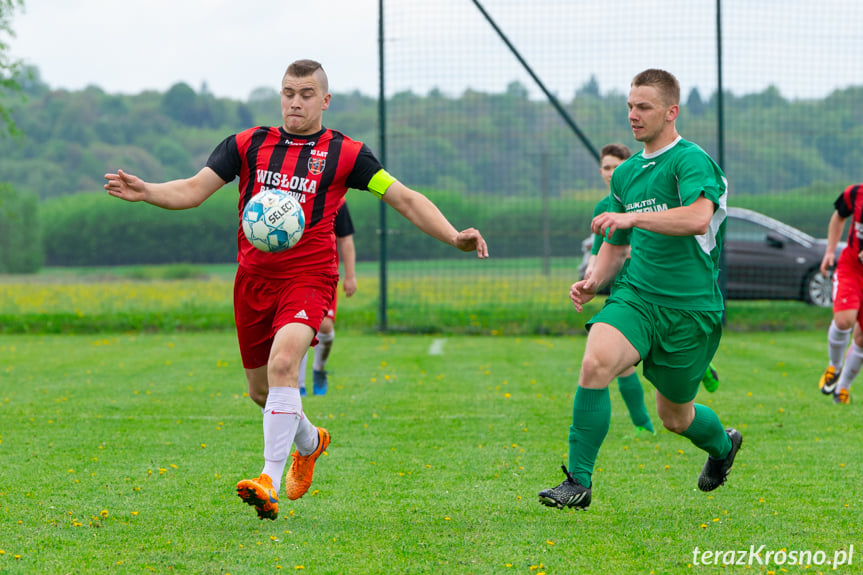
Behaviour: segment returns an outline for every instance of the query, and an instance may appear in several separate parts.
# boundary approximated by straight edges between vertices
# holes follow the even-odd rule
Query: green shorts
[[[644,375],[665,398],[674,403],[683,404],[693,400],[697,394],[699,386],[720,342],[722,330],[722,311],[699,311],[670,308],[650,303],[641,298],[631,287],[625,284],[618,284],[601,309],[587,324],[587,328],[596,323],[604,323],[612,326],[622,333],[638,352],[642,361]]]

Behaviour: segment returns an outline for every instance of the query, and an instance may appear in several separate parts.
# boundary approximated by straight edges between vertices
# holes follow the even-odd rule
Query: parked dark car
[[[726,298],[731,299],[783,299],[798,300],[824,307],[832,306],[832,273],[826,277],[820,273],[819,268],[826,244],[826,239],[817,239],[802,231],[758,212],[742,208],[728,207],[725,242]],[[579,277],[583,277],[593,240],[592,234],[582,242],[583,260],[578,271]],[[840,241],[836,253],[837,258],[846,243]]]

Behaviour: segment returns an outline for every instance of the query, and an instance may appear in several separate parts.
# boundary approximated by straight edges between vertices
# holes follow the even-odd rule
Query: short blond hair
[[[324,94],[328,94],[328,80],[327,75],[323,68],[321,63],[308,59],[301,59],[295,61],[289,65],[284,75],[285,77],[290,76],[296,78],[304,78],[315,75]]]
[[[679,105],[680,101],[680,87],[678,81],[674,75],[664,70],[658,69],[647,69],[635,76],[632,81],[631,87],[651,86],[657,89],[664,104],[667,106]]]

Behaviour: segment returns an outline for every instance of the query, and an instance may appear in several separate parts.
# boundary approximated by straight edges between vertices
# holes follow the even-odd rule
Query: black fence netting
[[[681,111],[676,125],[684,138],[696,142],[720,163],[729,180],[729,219],[723,279],[729,299],[793,299],[829,305],[829,285],[816,272],[825,249],[822,242],[835,199],[847,185],[860,180],[863,151],[863,121],[857,111],[863,92],[863,38],[856,23],[863,21],[863,4],[852,0],[809,3],[685,0],[651,3],[630,0],[613,3],[584,1],[444,0],[432,3],[383,1],[384,136],[378,147],[391,174],[433,199],[457,228],[478,227],[488,240],[492,257],[482,263],[424,236],[396,214],[387,215],[386,327],[417,330],[460,312],[479,329],[495,324],[530,322],[539,315],[569,321],[568,287],[577,277],[595,203],[608,192],[599,173],[597,152],[607,143],[621,143],[636,152],[642,146],[633,139],[628,122],[627,97],[632,76],[649,67],[672,71],[681,84]],[[376,202],[358,197],[350,207],[361,215],[356,238],[361,259],[381,257]]]

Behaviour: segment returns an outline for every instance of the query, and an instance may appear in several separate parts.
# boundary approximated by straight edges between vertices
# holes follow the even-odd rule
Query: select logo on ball
[[[256,195],[250,200],[244,209],[241,221],[244,234],[250,243],[256,248],[266,252],[278,252],[291,248],[299,242],[303,233],[305,222],[304,214],[300,203],[292,194],[277,190],[267,190]]]

